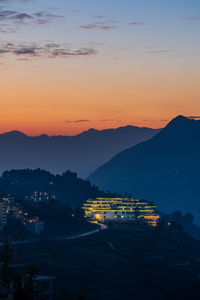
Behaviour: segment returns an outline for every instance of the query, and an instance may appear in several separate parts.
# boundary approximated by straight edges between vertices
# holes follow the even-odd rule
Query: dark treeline
[[[194,217],[192,214],[188,213],[183,214],[179,211],[176,211],[172,213],[171,216],[172,221],[174,221],[182,226],[183,230],[187,232],[193,237],[199,240],[200,240],[200,227],[194,223]]]
[[[115,196],[107,191],[106,193],[99,190],[96,186],[91,184],[88,180],[84,180],[77,177],[77,174],[72,172],[68,170],[61,175],[54,175],[47,171],[39,169],[32,170],[30,169],[24,169],[22,170],[17,170],[5,171],[0,178],[0,190],[5,193],[9,193],[13,195],[19,199],[25,199],[25,197],[29,196],[35,191],[47,192],[55,195],[57,201],[71,205],[73,208],[82,205],[83,202],[89,198],[101,197],[108,196]]]

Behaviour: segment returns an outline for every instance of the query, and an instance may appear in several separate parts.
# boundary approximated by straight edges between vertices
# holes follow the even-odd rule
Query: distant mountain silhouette
[[[161,210],[168,211],[180,210],[181,211],[188,211],[200,216],[200,121],[192,120],[182,116],[178,116],[170,122],[167,126],[151,139],[122,152],[94,172],[89,178],[91,182],[106,190],[125,193],[124,192],[131,193],[137,197],[155,201]]]
[[[0,135],[0,173],[6,170],[28,168],[42,168],[54,173],[61,173],[69,169],[78,173],[79,176],[86,177],[97,168],[121,151],[142,141],[147,140],[156,134],[159,130],[155,129],[134,127],[135,126],[128,126],[115,129],[108,129],[100,131],[99,130],[91,129],[75,136],[53,136],[51,137],[45,134],[39,136],[33,137],[28,136],[21,132],[17,131],[13,131],[6,133]]]

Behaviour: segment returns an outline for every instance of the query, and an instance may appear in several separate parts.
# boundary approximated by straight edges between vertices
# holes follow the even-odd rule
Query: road
[[[69,236],[64,236],[56,238],[48,239],[44,240],[38,239],[40,238],[30,240],[20,241],[16,241],[10,242],[10,245],[16,245],[25,244],[36,243],[40,241],[55,241],[73,240],[78,239],[92,235],[93,235],[101,231],[101,230],[105,230],[109,227],[108,226],[104,224],[98,223],[98,224],[101,227],[94,230],[80,234]],[[0,246],[4,245],[2,244],[4,243],[0,243]]]
[[[47,241],[59,241],[70,240],[74,240],[82,238],[96,234],[100,232],[101,231],[106,230],[108,229],[108,225],[102,223],[92,222],[90,222],[99,225],[99,228],[95,229],[94,230],[79,234],[70,236],[65,236],[49,239],[44,240],[38,239],[40,238],[30,240],[22,241],[16,241],[10,242],[10,245],[16,245],[27,244],[36,243],[42,241],[42,242]],[[109,241],[107,241],[107,245],[109,246],[112,251],[121,255],[129,255],[126,253],[124,253],[115,248],[113,244]],[[2,244],[4,243],[0,243],[0,246],[4,245]]]

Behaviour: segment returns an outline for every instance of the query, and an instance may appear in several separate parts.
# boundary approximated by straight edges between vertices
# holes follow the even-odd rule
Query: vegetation
[[[179,211],[175,211],[177,212],[173,212],[170,217],[171,219],[182,226],[184,230],[190,234],[195,238],[199,239],[200,241],[200,227],[193,223],[194,219],[193,215],[189,213],[185,213],[184,215]]]
[[[36,281],[37,273],[38,275],[39,270],[33,267],[27,267],[19,262],[19,259],[16,254],[11,247],[6,239],[0,249],[0,299],[26,300],[35,300],[41,297],[42,290],[38,289]]]
[[[48,202],[41,202],[36,205],[32,205],[26,202],[22,202],[23,207],[30,217],[38,216],[40,220],[45,221],[45,232],[43,233],[43,237],[56,236],[60,236],[68,234],[81,233],[81,232],[93,229],[96,226],[87,222],[82,213],[82,211],[77,208],[76,210],[72,210],[71,206],[59,202],[55,200]]]
[[[8,216],[8,221],[6,226],[5,226],[1,235],[1,239],[4,240],[5,238],[11,241],[15,240],[20,241],[35,237],[30,231],[28,231],[21,221],[9,215]]]
[[[198,275],[200,272],[200,242],[195,240],[185,233],[180,225],[174,223],[170,226],[161,226],[157,228],[152,228],[143,224],[136,223],[134,224],[113,224],[109,229],[92,236],[75,240],[59,242],[42,242],[29,245],[20,245],[16,246],[18,252],[20,252],[26,264],[30,263],[36,267],[40,268],[42,272],[56,277],[55,286],[55,299],[79,299],[80,295],[85,295],[85,299],[91,300],[96,299],[114,300],[129,299],[140,300],[147,299],[162,300],[197,299],[200,295],[200,289]]]
[[[9,193],[12,194],[19,199],[23,199],[27,196],[29,196],[35,191],[47,192],[50,194],[54,194],[59,202],[65,203],[74,207],[80,206],[83,202],[89,198],[93,198],[107,196],[112,196],[115,194],[106,193],[99,190],[96,186],[92,185],[88,180],[84,180],[77,177],[77,174],[70,171],[67,171],[61,175],[54,175],[47,171],[39,169],[32,170],[30,169],[26,169],[22,170],[17,170],[5,171],[0,179],[0,190],[5,193]]]

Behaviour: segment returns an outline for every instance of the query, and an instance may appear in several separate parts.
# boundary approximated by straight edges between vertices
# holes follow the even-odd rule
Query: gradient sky
[[[198,117],[200,113],[200,61],[199,57],[200,49],[200,0],[70,0],[23,0],[0,0],[0,133],[16,129],[32,135],[44,133],[52,134],[75,134],[92,127],[99,129],[122,126],[129,124],[142,126],[161,127],[170,119],[179,114]]]

